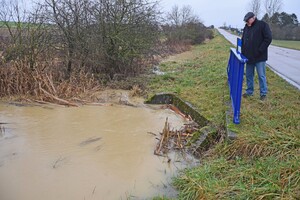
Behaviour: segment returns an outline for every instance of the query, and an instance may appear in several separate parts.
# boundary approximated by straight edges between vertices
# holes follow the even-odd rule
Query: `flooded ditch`
[[[167,157],[154,155],[154,150],[158,140],[157,135],[162,131],[167,117],[172,129],[179,129],[187,120],[170,109],[162,109],[158,106],[139,104],[139,106],[129,106],[113,104],[105,104],[98,106],[65,107],[57,106],[23,106],[4,103],[0,103],[0,199],[9,200],[32,200],[37,199],[50,200],[103,199],[107,200],[114,199],[150,199],[155,196],[160,195],[175,197],[176,193],[169,184],[173,176],[181,169],[199,164],[197,160],[178,154],[172,153]]]

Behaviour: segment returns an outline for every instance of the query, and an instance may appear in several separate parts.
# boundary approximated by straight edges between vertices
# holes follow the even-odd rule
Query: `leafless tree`
[[[172,10],[169,14],[168,12],[167,18],[169,22],[170,24],[171,22],[171,25],[179,26],[180,24],[180,15],[181,17],[180,11],[178,5],[174,5],[176,6],[173,6]]]
[[[261,0],[252,0],[249,2],[249,6],[250,10],[251,11],[258,17],[260,16],[261,8]]]
[[[11,60],[20,59],[25,60],[29,65],[31,69],[33,69],[39,55],[46,50],[48,42],[46,42],[47,38],[47,29],[44,25],[44,21],[43,18],[39,18],[38,15],[42,8],[38,8],[30,12],[26,9],[22,1],[14,0],[16,1],[10,1],[2,0],[1,4],[0,15],[0,19],[4,25],[4,29],[2,29],[2,33],[3,37],[1,42],[3,42],[6,44],[4,56],[7,61]]]
[[[19,46],[22,42],[22,32],[24,25],[22,22],[26,21],[26,11],[22,5],[17,0],[11,1],[3,0],[1,1],[0,14],[0,19],[2,22],[5,29],[6,35],[5,33],[3,34],[5,38],[6,41],[10,41],[12,43],[16,46]]]
[[[200,21],[198,17],[193,13],[192,7],[188,5],[184,5],[181,9],[177,6],[179,5],[175,5],[174,7],[173,5],[171,12],[167,14],[167,17],[168,23],[172,24],[170,25],[181,26],[190,23],[198,22]]]
[[[53,33],[57,39],[54,41],[56,49],[60,51],[66,64],[67,76],[73,71],[74,67],[88,68],[98,73],[103,72],[109,74],[111,78],[115,73],[129,74],[138,71],[138,63],[143,57],[144,61],[151,53],[151,49],[159,39],[158,17],[159,13],[157,7],[158,3],[145,0],[44,0],[45,15],[48,19],[48,23],[52,25]]]
[[[45,0],[41,1],[32,9],[30,13],[22,10],[20,5],[11,3],[7,0],[1,0],[3,9],[0,10],[0,20],[4,21],[7,27],[7,31],[10,36],[12,42],[7,51],[12,60],[21,55],[26,57],[32,69],[38,58],[45,58],[50,56],[52,60],[55,60],[59,69],[64,72],[65,78],[69,78],[73,73],[83,69],[95,73],[108,74],[111,79],[115,74],[132,75],[139,73],[143,68],[157,53],[157,48],[158,44],[162,44],[161,35],[162,29],[160,12],[158,6],[158,1],[152,0]],[[173,12],[169,14],[169,29],[178,41],[189,41],[192,43],[200,43],[205,39],[207,33],[205,27],[197,16],[193,12],[191,6],[183,6],[182,8],[174,7]],[[13,17],[15,22],[13,28],[10,23]],[[47,52],[47,56],[40,56]],[[178,26],[174,30],[174,26]]]
[[[48,23],[54,25],[52,28],[53,34],[57,37],[56,41],[51,41],[55,43],[56,48],[60,50],[63,54],[66,62],[67,76],[69,76],[73,69],[74,62],[80,64],[78,65],[83,66],[88,53],[89,53],[88,43],[88,39],[90,35],[89,28],[92,22],[89,20],[91,17],[90,9],[91,5],[91,1],[87,0],[45,0],[43,4],[45,10],[44,14],[47,18]]]
[[[95,6],[94,12],[97,24],[97,34],[98,39],[97,48],[101,55],[102,61],[104,65],[104,69],[112,78],[114,74],[122,73],[120,74],[128,74],[135,73],[140,70],[139,64],[138,64],[141,59],[147,59],[148,56],[154,53],[151,51],[152,47],[159,41],[159,30],[158,21],[159,13],[157,8],[158,4],[155,2],[150,3],[145,0],[130,0],[126,1],[122,0],[115,1],[107,0],[100,0]]]
[[[196,44],[200,43],[204,41],[206,37],[212,37],[212,33],[206,29],[206,28],[200,20],[197,15],[194,14],[192,9],[191,6],[184,6],[180,9],[176,4],[172,9],[170,13],[167,13],[167,24],[164,28],[167,38],[170,43],[181,43]]]
[[[282,0],[265,0],[264,3],[265,10],[269,17],[272,17],[274,13],[278,12],[280,11],[283,4]]]

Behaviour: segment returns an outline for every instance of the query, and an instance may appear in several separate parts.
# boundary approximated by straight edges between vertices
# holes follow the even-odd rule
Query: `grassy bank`
[[[234,130],[239,138],[231,142],[227,141],[217,145],[208,155],[202,158],[202,165],[192,169],[188,169],[175,178],[173,184],[179,191],[179,199],[191,200],[196,199],[300,199],[300,194],[300,92],[268,69],[267,74],[269,89],[268,98],[264,101],[259,101],[258,84],[256,79],[256,92],[251,99],[242,99],[241,114],[241,125],[228,124],[228,128]],[[219,127],[224,127],[225,119],[226,104],[229,100],[226,69],[228,60],[230,44],[221,36],[217,34],[215,38],[205,44],[194,47],[191,51],[169,58],[160,64],[161,71],[168,72],[164,75],[154,77],[149,81],[149,95],[159,92],[174,92],[180,97],[196,106],[206,118]]]
[[[298,50],[300,50],[300,41],[296,41],[282,40],[274,40],[272,41],[272,45],[273,45],[281,47],[293,49]]]

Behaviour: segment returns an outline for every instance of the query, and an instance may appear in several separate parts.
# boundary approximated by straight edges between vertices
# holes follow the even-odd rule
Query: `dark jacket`
[[[243,31],[242,40],[242,53],[248,60],[248,64],[253,64],[257,62],[266,61],[268,58],[268,47],[270,44],[272,40],[272,34],[268,24],[266,22],[256,19],[250,27],[246,24]]]

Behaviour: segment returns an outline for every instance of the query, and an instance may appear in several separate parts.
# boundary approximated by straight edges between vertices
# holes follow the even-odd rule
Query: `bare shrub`
[[[167,23],[163,28],[166,38],[166,40],[170,43],[193,44],[201,44],[205,39],[209,37],[209,38],[212,37],[212,31],[206,28],[199,18],[194,14],[191,7],[189,6],[184,6],[181,8],[175,5],[172,9],[167,15]]]

